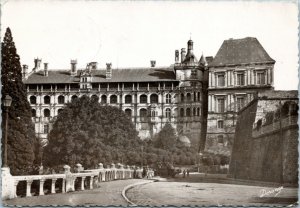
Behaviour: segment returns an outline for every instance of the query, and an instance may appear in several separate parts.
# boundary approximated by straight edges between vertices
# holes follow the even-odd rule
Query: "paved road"
[[[271,192],[277,187],[267,187],[243,185],[228,184],[210,183],[200,182],[202,183],[192,182],[173,182],[168,181],[164,182],[156,182],[134,187],[127,192],[127,196],[131,201],[137,205],[148,205],[152,206],[167,205],[172,205],[176,206],[185,205],[207,205],[205,206],[214,205],[270,205],[287,205],[295,203],[297,200],[297,188],[283,188],[277,196],[273,193],[268,194],[263,197],[260,197],[263,189]]]
[[[122,189],[128,185],[144,181],[147,180],[139,179],[132,179],[128,180],[122,180],[106,182],[102,183],[100,188],[95,189],[91,190],[80,191],[63,194],[57,194],[42,196],[36,196],[25,198],[18,198],[10,200],[3,201],[3,205],[10,205],[31,206],[35,206],[42,205],[46,206],[55,205],[68,205],[72,206],[81,205],[121,205],[125,206],[129,204],[127,203],[121,195]]]

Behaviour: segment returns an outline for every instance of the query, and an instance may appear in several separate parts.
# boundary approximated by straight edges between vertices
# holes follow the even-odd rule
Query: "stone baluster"
[[[44,195],[44,185],[45,179],[41,179],[40,181],[39,188],[39,195],[41,195],[39,196]]]
[[[89,189],[93,189],[93,180],[94,176],[91,176],[90,178],[89,185]]]
[[[84,182],[86,177],[82,177],[81,180],[81,190],[85,190],[84,187]]]
[[[20,181],[14,181],[14,187],[13,194],[13,198],[16,198],[17,196],[17,186],[19,182]],[[3,185],[3,184],[2,183],[2,185]]]
[[[33,181],[31,180],[27,180],[26,183],[27,183],[26,186],[26,197],[28,197],[32,196],[31,193],[31,185]]]
[[[55,186],[56,180],[58,179],[52,179],[51,186],[51,191],[52,195],[54,193],[56,193]]]

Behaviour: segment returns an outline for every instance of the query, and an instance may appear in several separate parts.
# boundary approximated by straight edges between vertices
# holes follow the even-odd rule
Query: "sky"
[[[71,1],[23,0],[1,0],[1,41],[5,32],[5,28],[10,27],[22,64],[27,64],[31,70],[34,65],[33,58],[38,57],[49,64],[49,69],[70,69],[70,59],[77,59],[79,68],[84,68],[88,62],[97,61],[100,68],[104,68],[106,64],[111,62],[113,68],[137,67],[150,67],[150,60],[156,60],[157,66],[168,66],[174,63],[174,53],[176,49],[186,48],[187,41],[191,38],[194,42],[194,53],[199,59],[202,54],[206,56],[215,56],[223,41],[230,38],[256,37],[268,53],[276,62],[274,72],[274,85],[276,90],[293,90],[298,89],[298,12],[297,1],[188,1],[87,1],[75,0]]]

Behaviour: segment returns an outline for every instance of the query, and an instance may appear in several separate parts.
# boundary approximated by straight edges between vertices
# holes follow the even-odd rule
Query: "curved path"
[[[73,206],[84,205],[99,205],[103,206],[108,205],[119,205],[126,206],[130,204],[122,197],[122,192],[126,186],[133,184],[150,181],[149,180],[137,179],[130,179],[128,180],[119,180],[107,182],[103,182],[100,187],[96,189],[90,190],[71,192],[63,194],[54,194],[42,196],[36,196],[25,198],[17,198],[10,200],[2,201],[3,205],[11,205],[28,206],[32,206],[45,205],[43,206],[58,205],[62,206],[65,205]]]

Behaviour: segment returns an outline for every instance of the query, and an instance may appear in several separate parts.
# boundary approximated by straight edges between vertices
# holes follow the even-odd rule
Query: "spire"
[[[204,57],[203,52],[199,61],[199,63],[200,65],[207,66],[207,62],[205,56]]]

